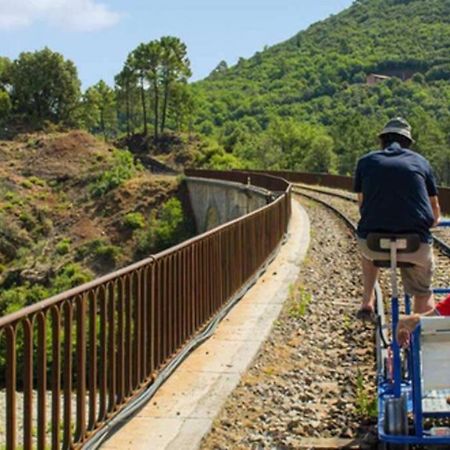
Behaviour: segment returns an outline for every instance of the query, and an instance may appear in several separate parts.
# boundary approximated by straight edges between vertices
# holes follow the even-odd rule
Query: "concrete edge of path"
[[[120,428],[118,432],[102,445],[103,450],[149,449],[190,450],[199,448],[202,439],[209,431],[215,418],[219,413],[228,397],[240,381],[241,375],[247,370],[257,354],[260,347],[269,334],[273,325],[289,295],[289,286],[296,281],[300,264],[303,260],[309,247],[310,233],[310,223],[306,212],[297,201],[293,201],[288,240],[264,274],[220,324],[213,337],[196,349],[180,366],[143,409]]]

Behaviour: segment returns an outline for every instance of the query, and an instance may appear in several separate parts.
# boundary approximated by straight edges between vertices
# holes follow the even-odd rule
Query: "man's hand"
[[[441,220],[441,211],[438,198],[437,196],[432,196],[434,197],[429,197],[433,213],[434,218],[433,227],[437,226]]]

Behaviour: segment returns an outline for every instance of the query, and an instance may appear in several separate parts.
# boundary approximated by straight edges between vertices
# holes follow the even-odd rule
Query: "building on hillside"
[[[370,86],[377,84],[383,81],[387,80],[391,78],[390,76],[372,73],[371,73],[367,75],[367,77],[366,84]]]
[[[366,81],[367,85],[374,85],[381,82],[394,77],[398,78],[402,81],[406,81],[412,78],[417,71],[410,69],[385,69],[382,74],[380,73],[371,73],[367,75]]]

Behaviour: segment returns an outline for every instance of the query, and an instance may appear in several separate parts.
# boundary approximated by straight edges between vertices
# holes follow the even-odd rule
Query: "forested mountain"
[[[222,61],[207,79],[193,84],[188,83],[191,73],[187,47],[179,38],[171,36],[141,43],[129,53],[120,72],[116,74],[114,87],[101,80],[82,93],[75,64],[49,49],[23,53],[14,61],[0,56],[0,136],[8,138],[24,131],[51,130],[54,125],[64,129],[80,127],[133,150],[143,151],[179,169],[186,165],[226,169],[234,167],[302,170],[351,174],[358,156],[378,147],[377,134],[388,119],[398,115],[405,116],[414,125],[415,149],[430,159],[441,184],[450,185],[450,0],[356,0],[350,8],[310,27],[285,42],[263,50],[231,67]]]
[[[347,174],[352,172],[357,157],[378,145],[376,135],[388,118],[397,115],[404,115],[413,124],[417,150],[430,158],[442,183],[450,184],[450,0],[357,0],[349,9],[314,25],[285,42],[259,52],[249,59],[240,59],[236,66],[229,68],[222,62],[207,78],[193,86],[197,103],[196,127],[205,134],[214,137],[246,166],[331,171]],[[383,75],[378,79],[369,78],[371,74]]]

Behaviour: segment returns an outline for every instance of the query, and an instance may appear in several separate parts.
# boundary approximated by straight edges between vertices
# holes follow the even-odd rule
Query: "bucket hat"
[[[414,141],[412,137],[412,129],[410,124],[404,119],[400,117],[396,117],[388,121],[384,128],[379,135],[380,136],[387,134],[397,134],[405,137],[413,143]]]

